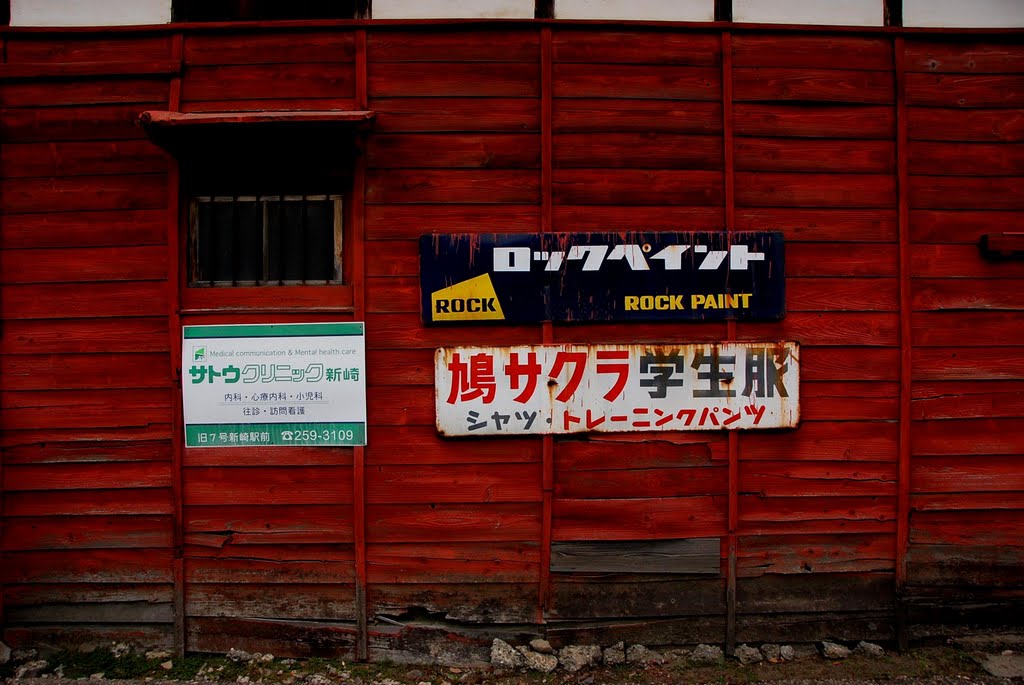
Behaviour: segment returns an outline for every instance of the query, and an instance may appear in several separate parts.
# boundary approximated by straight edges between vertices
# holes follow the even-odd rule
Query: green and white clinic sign
[[[364,323],[328,323],[183,326],[182,377],[185,447],[294,446],[354,446],[366,444],[365,353]]]

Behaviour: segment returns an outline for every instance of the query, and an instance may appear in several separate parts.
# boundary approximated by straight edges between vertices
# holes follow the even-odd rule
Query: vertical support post
[[[180,381],[181,357],[181,331],[180,308],[183,263],[180,257],[185,243],[181,229],[181,187],[179,162],[172,159],[169,163],[167,190],[167,306],[171,387],[172,427],[171,431],[173,530],[173,642],[175,654],[180,658],[184,656],[186,649],[183,488],[183,413]],[[184,36],[179,32],[172,37],[172,57],[178,64],[178,71],[169,81],[168,111],[181,111],[181,101]]]
[[[548,233],[553,229],[553,199],[552,195],[553,161],[553,95],[552,91],[553,71],[553,50],[552,31],[550,25],[540,28],[541,134],[541,234]],[[545,623],[545,613],[550,609],[551,586],[550,563],[552,532],[554,473],[553,454],[553,435],[544,435],[542,440],[542,535],[540,551],[538,623]],[[553,343],[553,322],[547,321],[542,324],[542,343],[547,344]]]
[[[736,585],[739,467],[739,434],[735,431],[728,431],[728,510],[727,517],[728,533],[727,540],[726,615],[726,653],[733,654],[736,644]],[[732,59],[731,33],[725,30],[721,37],[723,140],[724,165],[724,214],[726,231],[734,231],[735,217],[735,188]],[[730,319],[727,323],[727,340],[734,341],[737,335],[737,322]]]
[[[365,661],[369,659],[368,638],[367,584],[365,477],[365,447],[353,447],[353,535],[356,584],[355,589],[356,632],[356,660]],[[353,289],[355,317],[359,321],[365,320],[366,303],[365,286],[365,201],[366,159],[360,142],[360,150],[355,162],[353,185],[351,197],[351,241],[349,245],[352,251],[351,268],[351,282]],[[365,28],[355,31],[355,78],[356,106],[362,110],[368,107],[367,35]]]
[[[907,636],[905,594],[907,579],[907,556],[909,545],[910,515],[911,436],[912,424],[911,407],[912,387],[911,268],[911,247],[909,223],[909,194],[907,106],[905,92],[905,38],[901,35],[894,39],[894,57],[897,136],[896,140],[899,256],[900,350],[899,425],[898,460],[897,536],[895,565],[897,641],[900,651],[907,649]]]

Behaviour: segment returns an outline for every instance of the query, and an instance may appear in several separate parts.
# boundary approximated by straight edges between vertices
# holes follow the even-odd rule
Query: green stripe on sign
[[[340,323],[276,324],[254,325],[231,325],[187,326],[183,327],[183,338],[188,339],[221,338],[299,337],[336,336],[355,336],[364,334],[364,325],[361,321]]]
[[[296,446],[361,446],[366,444],[366,425],[360,422],[332,423],[226,424],[194,424],[185,426],[185,447]]]

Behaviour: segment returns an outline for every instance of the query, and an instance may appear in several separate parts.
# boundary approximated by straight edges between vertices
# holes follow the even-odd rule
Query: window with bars
[[[290,195],[208,195],[192,197],[190,209],[189,255],[191,287],[304,285],[326,285],[342,283],[342,196],[332,194]]]

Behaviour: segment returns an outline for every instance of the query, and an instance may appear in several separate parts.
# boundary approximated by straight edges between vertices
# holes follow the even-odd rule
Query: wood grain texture
[[[595,132],[697,134],[716,134],[722,131],[722,106],[718,101],[684,102],[668,99],[609,99],[596,98],[556,98],[553,103],[553,128],[556,133]]]
[[[681,540],[593,542],[588,541],[558,542],[552,545],[551,572],[616,573],[630,573],[641,569],[646,574],[718,574],[720,570],[720,557],[721,543],[718,538],[692,538]]]
[[[998,142],[1024,142],[1024,109],[948,109],[933,107],[910,107],[908,113],[908,129],[911,140]]]
[[[539,58],[539,39],[537,31],[526,29],[514,29],[465,31],[440,29],[428,32],[399,29],[386,29],[370,32],[367,37],[367,59],[372,63],[405,62],[537,62]]]
[[[210,32],[190,34],[185,37],[183,48],[184,61],[188,65],[212,65],[307,63],[328,63],[333,62],[348,63],[354,61],[355,41],[352,32],[307,30],[293,31],[285,30],[262,34],[256,33],[239,34]]]
[[[805,138],[834,138],[891,140],[895,134],[895,116],[892,107],[865,105],[849,105],[821,103],[807,104],[778,104],[775,100],[762,103],[737,102],[734,107],[735,127],[737,136],[771,136]]]
[[[906,78],[907,105],[916,106],[966,108],[978,108],[997,107],[1018,108],[1024,105],[1024,75],[978,75],[907,73]]]
[[[872,104],[893,104],[893,75],[886,71],[857,71],[815,68],[792,69],[769,67],[737,67],[734,71],[734,98],[740,102],[759,102],[782,101]]]
[[[253,99],[263,98],[268,99],[352,97],[354,93],[354,76],[351,64],[325,63],[314,63],[280,64],[264,65],[222,66],[188,66],[182,79],[182,100],[188,102]]]
[[[539,94],[538,69],[537,64],[519,63],[500,63],[423,62],[407,63],[372,62],[369,66],[369,94],[372,104],[374,99],[386,97],[464,97],[533,98]]]
[[[905,61],[908,71],[916,71],[928,73],[990,73],[1003,74],[1024,72],[1024,54],[1019,45],[1011,40],[953,41],[932,40],[923,37],[907,41],[905,45]]]
[[[714,34],[683,34],[655,30],[643,31],[592,29],[581,27],[573,27],[554,31],[552,41],[555,61],[561,63],[671,65],[706,66],[717,66],[721,60],[721,39]]]
[[[589,64],[556,63],[554,67],[553,84],[555,98],[625,98],[700,101],[718,100],[721,96],[720,70],[710,67],[660,66],[656,67],[614,64],[604,65],[597,71]]]
[[[778,35],[738,34],[732,37],[733,63],[738,67],[822,68],[844,70],[880,70],[887,71],[893,68],[892,52],[889,40],[882,38],[831,35],[827,36],[802,35],[790,36],[781,41]]]

